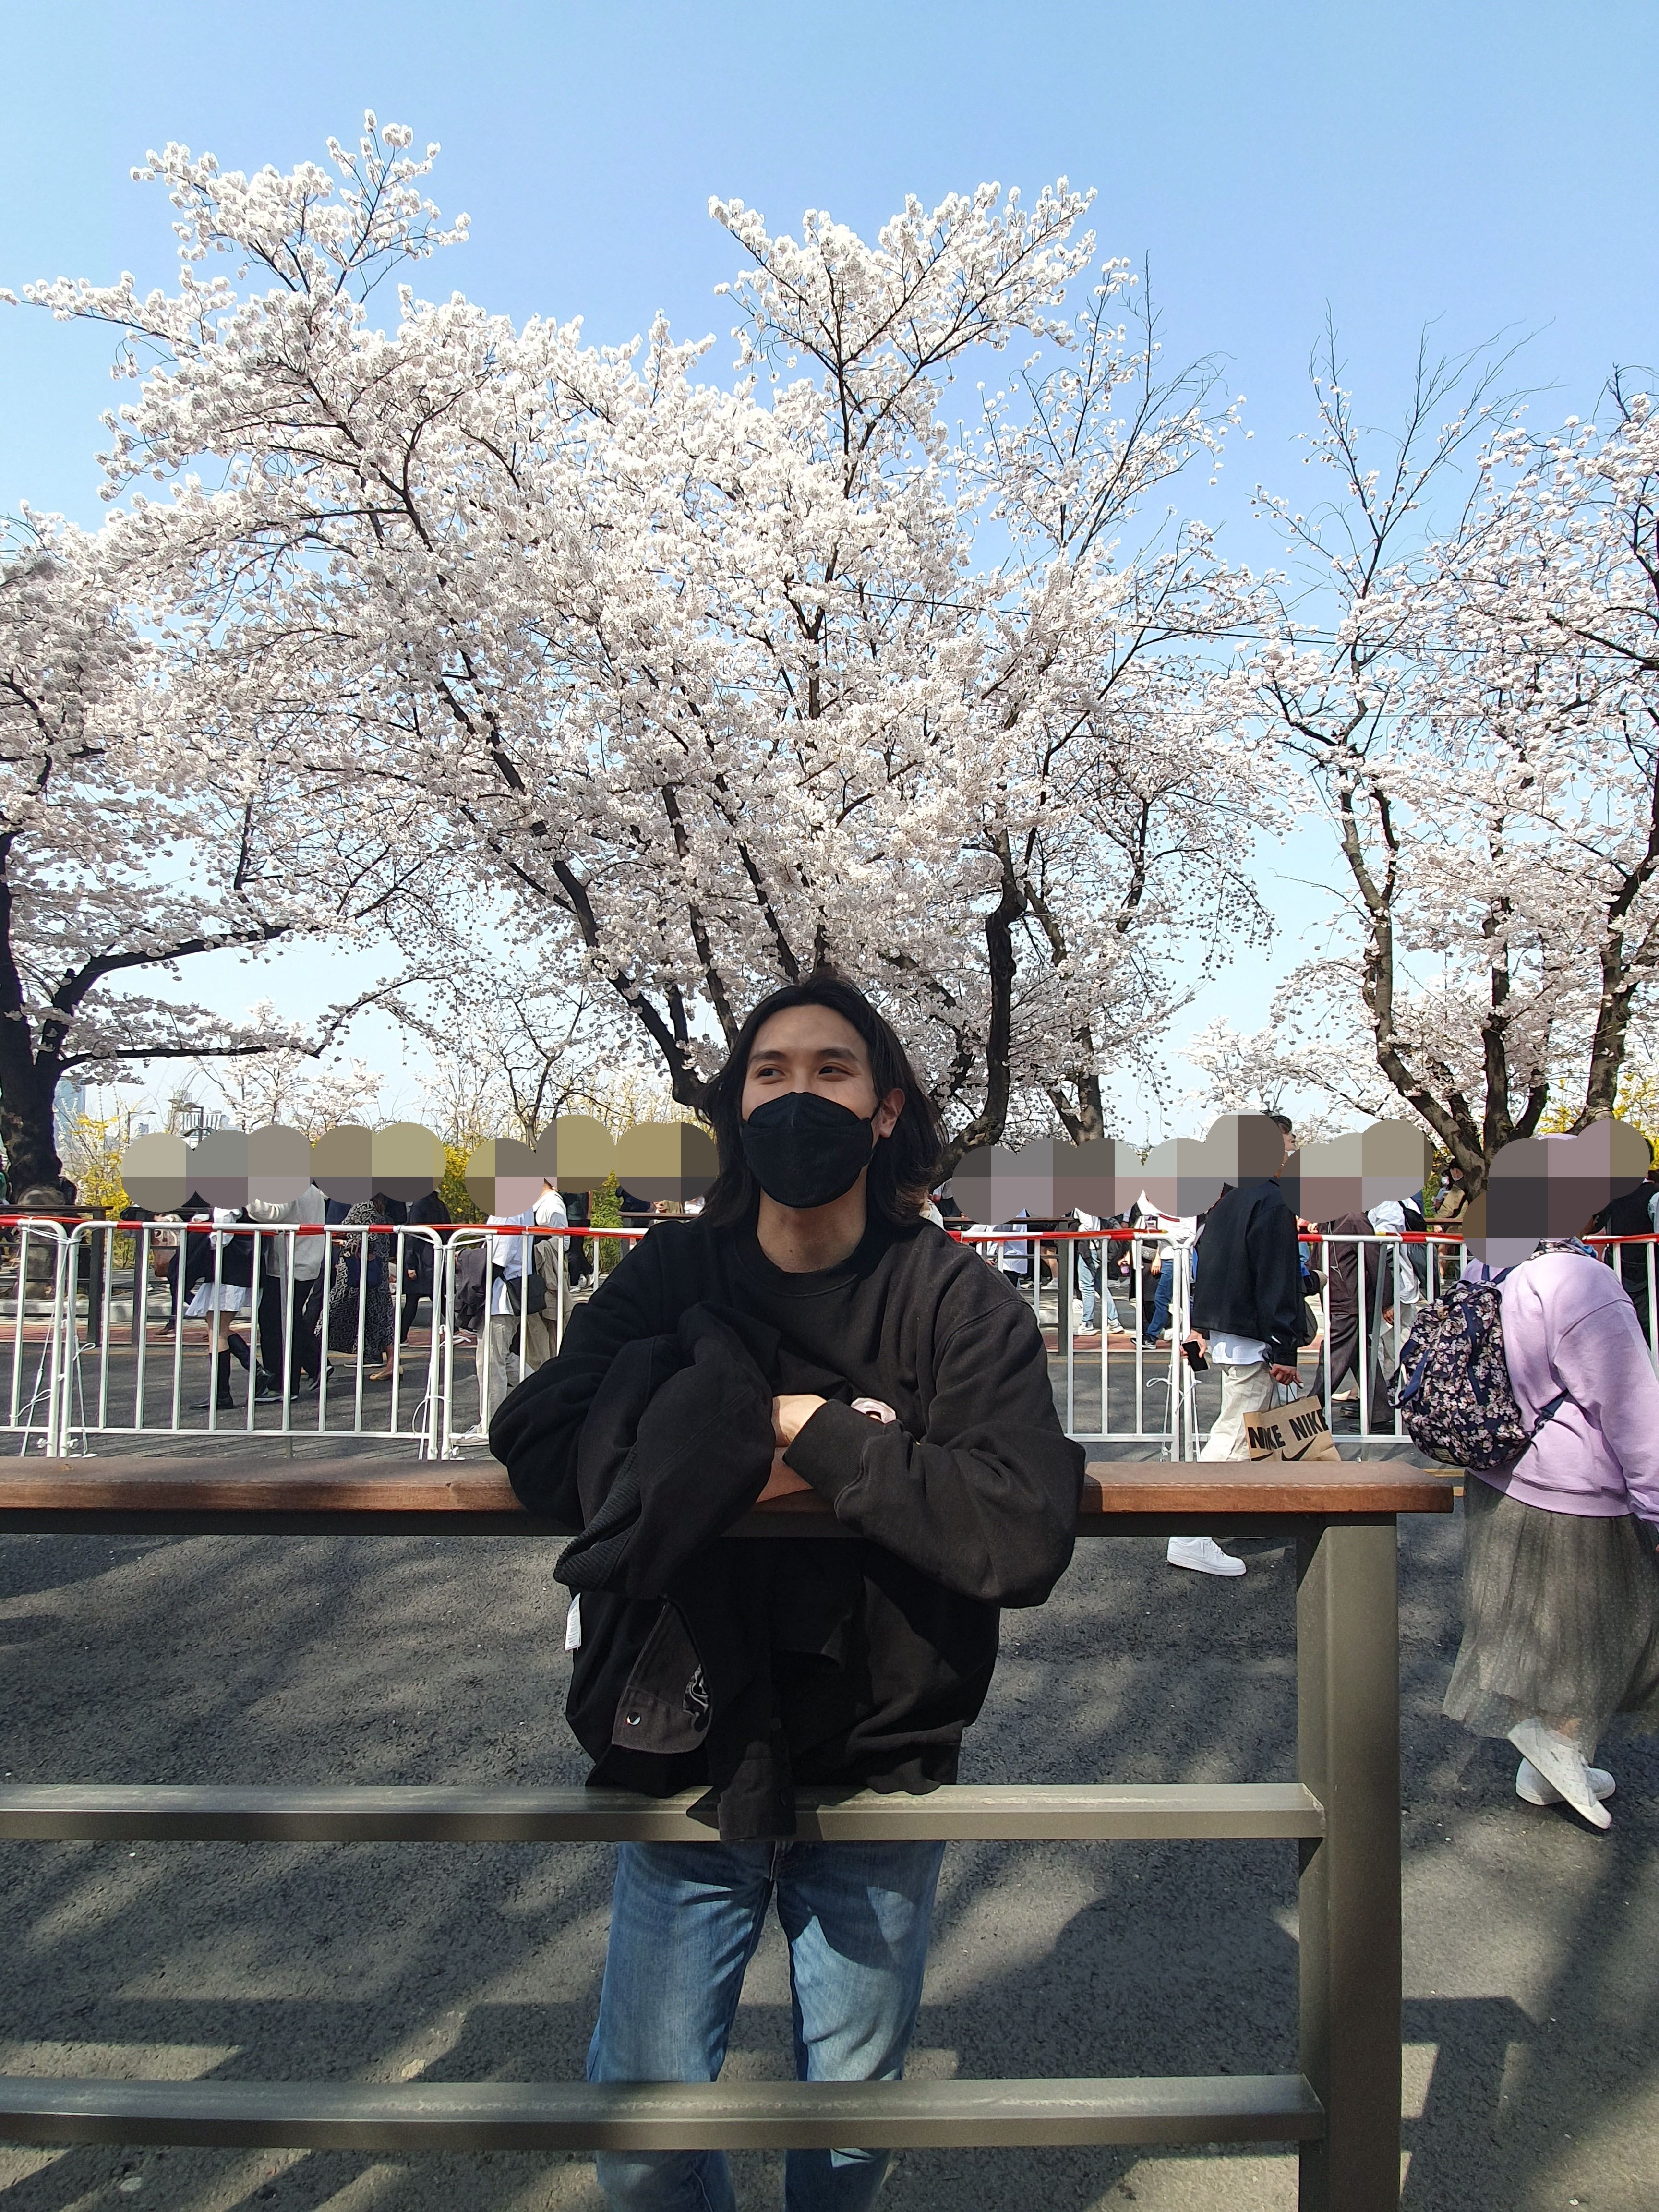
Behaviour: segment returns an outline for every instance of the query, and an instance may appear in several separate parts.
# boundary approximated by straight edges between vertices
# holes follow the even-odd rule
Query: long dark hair
[[[857,1031],[866,1047],[878,1102],[896,1089],[903,1093],[904,1104],[892,1133],[875,1146],[866,1190],[870,1212],[898,1227],[915,1222],[939,1174],[945,1136],[937,1109],[922,1088],[896,1032],[856,987],[832,971],[818,970],[804,981],[774,991],[750,1011],[733,1044],[727,1060],[706,1092],[704,1112],[714,1130],[719,1154],[719,1174],[706,1200],[702,1219],[719,1227],[747,1219],[757,1204],[760,1188],[748,1164],[739,1135],[742,1094],[757,1035],[771,1017],[797,1006],[821,1006],[839,1014]]]

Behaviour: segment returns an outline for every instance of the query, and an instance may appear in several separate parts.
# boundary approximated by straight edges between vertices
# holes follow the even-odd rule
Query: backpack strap
[[[1540,1411],[1531,1431],[1531,1438],[1535,1438],[1544,1427],[1568,1401],[1569,1393],[1563,1390],[1544,1407]]]

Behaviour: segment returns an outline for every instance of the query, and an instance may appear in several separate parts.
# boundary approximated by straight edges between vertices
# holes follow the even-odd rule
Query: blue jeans
[[[1154,1343],[1169,1322],[1172,1301],[1175,1271],[1173,1260],[1166,1259],[1160,1267],[1152,1315],[1147,1328],[1146,1342]]]
[[[1081,1303],[1080,1330],[1086,1333],[1092,1329],[1100,1290],[1100,1247],[1078,1243],[1073,1247]]]
[[[807,2080],[856,2081],[899,2079],[918,2011],[943,1844],[623,1844],[619,1853],[599,2014],[589,2052],[586,2075],[591,2081],[708,2081],[719,2077],[746,1970],[774,1895],[789,1944],[796,2076]],[[600,2153],[597,2177],[610,2204],[626,2212],[735,2212],[727,2160],[720,2152]],[[864,2212],[877,2198],[890,2159],[888,2151],[791,2149],[786,2155],[785,2212]]]

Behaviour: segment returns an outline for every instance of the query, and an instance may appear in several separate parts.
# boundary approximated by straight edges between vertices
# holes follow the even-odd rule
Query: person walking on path
[[[1505,1739],[1522,1753],[1516,1794],[1534,1806],[1565,1802],[1596,1828],[1609,1827],[1613,1775],[1591,1765],[1596,1747],[1617,1716],[1638,1730],[1659,1731],[1659,1385],[1633,1306],[1615,1273],[1574,1240],[1540,1243],[1534,1255],[1500,1274],[1473,1259],[1465,1274],[1498,1283],[1504,1357],[1514,1395],[1532,1440],[1508,1467],[1465,1478],[1462,1639],[1444,1700],[1444,1712],[1474,1734]]]
[[[434,1334],[436,1331],[436,1295],[440,1269],[433,1243],[425,1236],[410,1236],[404,1240],[401,1273],[401,1291],[398,1345],[406,1343],[422,1299],[434,1302]],[[408,1218],[410,1228],[424,1229],[449,1226],[452,1219],[449,1206],[435,1189],[422,1195],[410,1205]]]
[[[361,1231],[356,1237],[334,1239],[332,1277],[328,1293],[327,1346],[330,1356],[354,1359],[358,1354],[361,1331],[362,1356],[365,1369],[385,1363],[395,1336],[395,1310],[388,1280],[395,1238],[383,1233],[388,1221],[385,1201],[378,1196],[353,1204],[346,1212],[342,1226]]]
[[[320,1354],[317,1334],[316,1290],[323,1272],[323,1236],[297,1233],[292,1236],[271,1236],[259,1239],[260,1281],[258,1320],[261,1364],[280,1390],[284,1374],[292,1392],[295,1376],[313,1384],[319,1380]],[[250,1200],[246,1211],[249,1219],[267,1227],[297,1231],[320,1229],[325,1220],[326,1200],[314,1182],[290,1200]],[[292,1273],[291,1333],[286,1335],[289,1312],[287,1279]]]
[[[306,1384],[319,1388],[325,1365],[322,1345],[323,1311],[327,1286],[327,1199],[313,1181],[294,1203],[295,1234],[291,1263],[294,1283],[294,1334],[290,1359]]]
[[[1656,1213],[1659,1212],[1659,1165],[1654,1164],[1650,1141],[1650,1164],[1644,1183],[1616,1198],[1596,1214],[1591,1225],[1595,1234],[1650,1241],[1656,1231]],[[1654,1249],[1650,1241],[1625,1243],[1608,1249],[1608,1258],[1615,1255],[1620,1280],[1631,1298],[1643,1337],[1651,1340],[1649,1258]]]
[[[560,1355],[520,1386],[498,1413],[489,1438],[526,1506],[584,1529],[559,1562],[573,1601],[571,1718],[603,1784],[661,1793],[691,1786],[708,1791],[720,1841],[622,1846],[589,2077],[593,2081],[708,2081],[720,2074],[745,1972],[773,1900],[790,1946],[796,2073],[813,2080],[897,2080],[916,2020],[943,1845],[931,1842],[811,1844],[794,1836],[796,1787],[922,1791],[956,1780],[960,1741],[990,1686],[1002,1607],[1042,1604],[1072,1556],[1085,1454],[1060,1430],[1036,1319],[1018,1291],[921,1213],[938,1173],[941,1128],[896,1035],[853,986],[822,974],[767,998],[749,1015],[708,1096],[720,1170],[700,1219],[660,1222],[569,1319]],[[722,2153],[602,2153],[598,2179],[617,2212],[731,2212],[735,2197]],[[880,2191],[889,2154],[852,2148],[789,2150],[784,2197],[794,2212],[866,2212]],[[815,1492],[847,1542],[719,1540],[758,1498]]]
[[[258,1367],[251,1352],[246,1319],[252,1309],[253,1237],[235,1235],[233,1229],[246,1218],[239,1208],[214,1207],[211,1232],[194,1231],[198,1242],[187,1265],[187,1280],[194,1284],[184,1318],[210,1320],[210,1354],[216,1369],[204,1399],[192,1403],[191,1410],[216,1413],[234,1409],[230,1372],[233,1358],[250,1376],[250,1389],[257,1402],[268,1401],[280,1395],[272,1378]]]
[[[1403,1234],[1410,1219],[1401,1201],[1388,1200],[1359,1212],[1351,1212],[1316,1224],[1324,1244],[1328,1291],[1328,1335],[1312,1386],[1315,1395],[1325,1395],[1334,1430],[1340,1406],[1354,1406],[1356,1426],[1386,1426],[1387,1388],[1391,1370],[1390,1323],[1396,1340],[1404,1340],[1420,1298],[1419,1279],[1405,1245],[1385,1246],[1377,1238]],[[1352,1376],[1353,1392],[1345,1399],[1341,1386]]]
[[[1156,1262],[1156,1280],[1152,1312],[1141,1335],[1147,1348],[1157,1347],[1168,1328],[1174,1294],[1175,1272],[1178,1257],[1185,1262],[1195,1223],[1153,1207],[1145,1191],[1140,1194],[1131,1218],[1146,1237],[1158,1237],[1152,1256]],[[1139,1330],[1141,1317],[1138,1310],[1134,1325]],[[1186,1243],[1180,1241],[1182,1231],[1186,1231]],[[1143,1256],[1143,1279],[1147,1263]]]
[[[561,1276],[565,1265],[565,1238],[556,1233],[543,1233],[533,1238],[531,1266],[544,1285],[541,1310],[532,1312],[525,1331],[525,1357],[528,1369],[538,1368],[556,1354]],[[546,1178],[532,1209],[534,1225],[542,1232],[556,1232],[568,1227],[567,1206],[553,1180]],[[653,1203],[653,1219],[665,1218],[662,1200]]]
[[[494,1232],[488,1242],[483,1307],[473,1349],[479,1408],[477,1423],[460,1437],[463,1442],[483,1442],[495,1415],[511,1389],[546,1358],[549,1341],[538,1300],[548,1294],[532,1234],[538,1219],[534,1206],[510,1215],[489,1214],[485,1225]]]
[[[1070,1246],[1081,1310],[1076,1338],[1093,1340],[1097,1334],[1103,1344],[1115,1313],[1110,1290],[1104,1275],[1102,1243],[1079,1241]],[[1098,1233],[1103,1228],[1102,1218],[1080,1208],[1073,1208],[1073,1220],[1079,1231]],[[1099,1331],[1096,1329],[1097,1311],[1102,1322]]]
[[[1297,1218],[1277,1180],[1226,1188],[1207,1214],[1199,1242],[1189,1338],[1219,1370],[1222,1389],[1220,1413],[1199,1455],[1206,1461],[1249,1458],[1246,1418],[1271,1406],[1277,1387],[1297,1383],[1297,1354],[1306,1328]],[[1246,1565],[1208,1536],[1170,1538],[1166,1555],[1170,1565],[1223,1577],[1243,1576]],[[1291,1155],[1291,1123],[1278,1114],[1269,1116],[1282,1133],[1284,1158]]]

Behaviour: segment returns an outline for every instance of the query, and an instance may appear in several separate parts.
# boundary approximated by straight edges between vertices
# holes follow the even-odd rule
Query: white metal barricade
[[[1181,1459],[1191,1437],[1190,1422],[1182,1426],[1190,1377],[1179,1350],[1190,1326],[1190,1247],[1176,1237],[1121,1228],[1091,1231],[1053,1230],[1012,1221],[994,1227],[952,1227],[952,1233],[1004,1275],[1030,1304],[1049,1352],[1058,1409],[1067,1433],[1083,1443],[1157,1444],[1162,1459]],[[1120,1295],[1128,1304],[1127,1327],[1121,1326]],[[1168,1282],[1158,1287],[1167,1263]]]
[[[1449,1240],[1382,1231],[1362,1234],[1304,1232],[1301,1242],[1304,1266],[1321,1279],[1305,1300],[1317,1323],[1310,1350],[1317,1350],[1317,1366],[1303,1384],[1322,1400],[1328,1423],[1337,1437],[1359,1442],[1407,1442],[1403,1425],[1385,1396],[1419,1310],[1455,1280],[1464,1255],[1461,1243]]]
[[[1333,1431],[1340,1440],[1376,1443],[1408,1443],[1403,1421],[1386,1397],[1418,1314],[1455,1281],[1468,1261],[1467,1246],[1459,1237],[1431,1232],[1303,1233],[1303,1255],[1322,1279],[1309,1300],[1318,1321],[1318,1365],[1306,1384],[1322,1396]],[[1655,1294],[1656,1238],[1592,1236],[1582,1239],[1610,1266],[1620,1269],[1642,1316],[1650,1355],[1659,1366],[1659,1300]],[[1628,1273],[1622,1247],[1637,1255]],[[1339,1274],[1342,1296],[1333,1298]]]
[[[517,1382],[559,1351],[570,1310],[606,1277],[622,1250],[648,1232],[643,1229],[605,1226],[546,1227],[504,1224],[457,1227],[446,1237],[441,1297],[434,1317],[434,1368],[425,1451],[432,1457],[457,1457],[465,1444],[483,1444],[493,1410]],[[458,1398],[465,1395],[465,1372],[457,1376],[457,1352],[471,1353],[476,1392],[471,1424],[463,1428],[457,1413]],[[570,1281],[573,1252],[583,1261],[581,1289]]]
[[[88,1449],[94,1435],[406,1437],[422,1456],[450,1457],[485,1439],[489,1413],[516,1382],[558,1350],[569,1315],[643,1228],[282,1224],[78,1220],[0,1217],[0,1321],[12,1330],[6,1425],[20,1443],[55,1456]],[[1216,1410],[1214,1379],[1196,1377],[1181,1353],[1190,1328],[1193,1247],[1178,1231],[1066,1231],[1020,1223],[953,1231],[1027,1299],[1048,1351],[1058,1409],[1067,1433],[1087,1444],[1154,1445],[1163,1459],[1194,1458]],[[1462,1271],[1466,1247],[1452,1236],[1303,1232],[1303,1256],[1321,1279],[1307,1297],[1316,1328],[1304,1352],[1304,1385],[1321,1395],[1337,1437],[1361,1444],[1408,1441],[1385,1395],[1417,1313]],[[1659,1366],[1659,1238],[1587,1237],[1632,1291]],[[234,1332],[248,1354],[240,1396],[225,1397],[218,1348]],[[415,1304],[431,1302],[426,1344],[404,1342]],[[572,1248],[586,1264],[573,1282]]]
[[[434,1297],[443,1272],[440,1234],[433,1227],[398,1224],[304,1225],[82,1220],[66,1233],[58,1331],[56,1449],[71,1451],[94,1434],[427,1436],[438,1346],[436,1328],[427,1348],[406,1346],[399,1321],[411,1273],[424,1278]],[[240,1396],[227,1389],[222,1357],[244,1368]]]
[[[10,1273],[10,1313],[6,1313],[3,1290],[0,1290],[0,1316],[11,1322],[10,1368],[8,1395],[8,1427],[23,1438],[20,1449],[27,1450],[36,1435],[47,1455],[60,1455],[64,1448],[58,1425],[63,1400],[62,1366],[66,1334],[68,1233],[64,1224],[49,1218],[11,1217],[0,1223],[0,1243],[6,1255],[0,1266]]]

